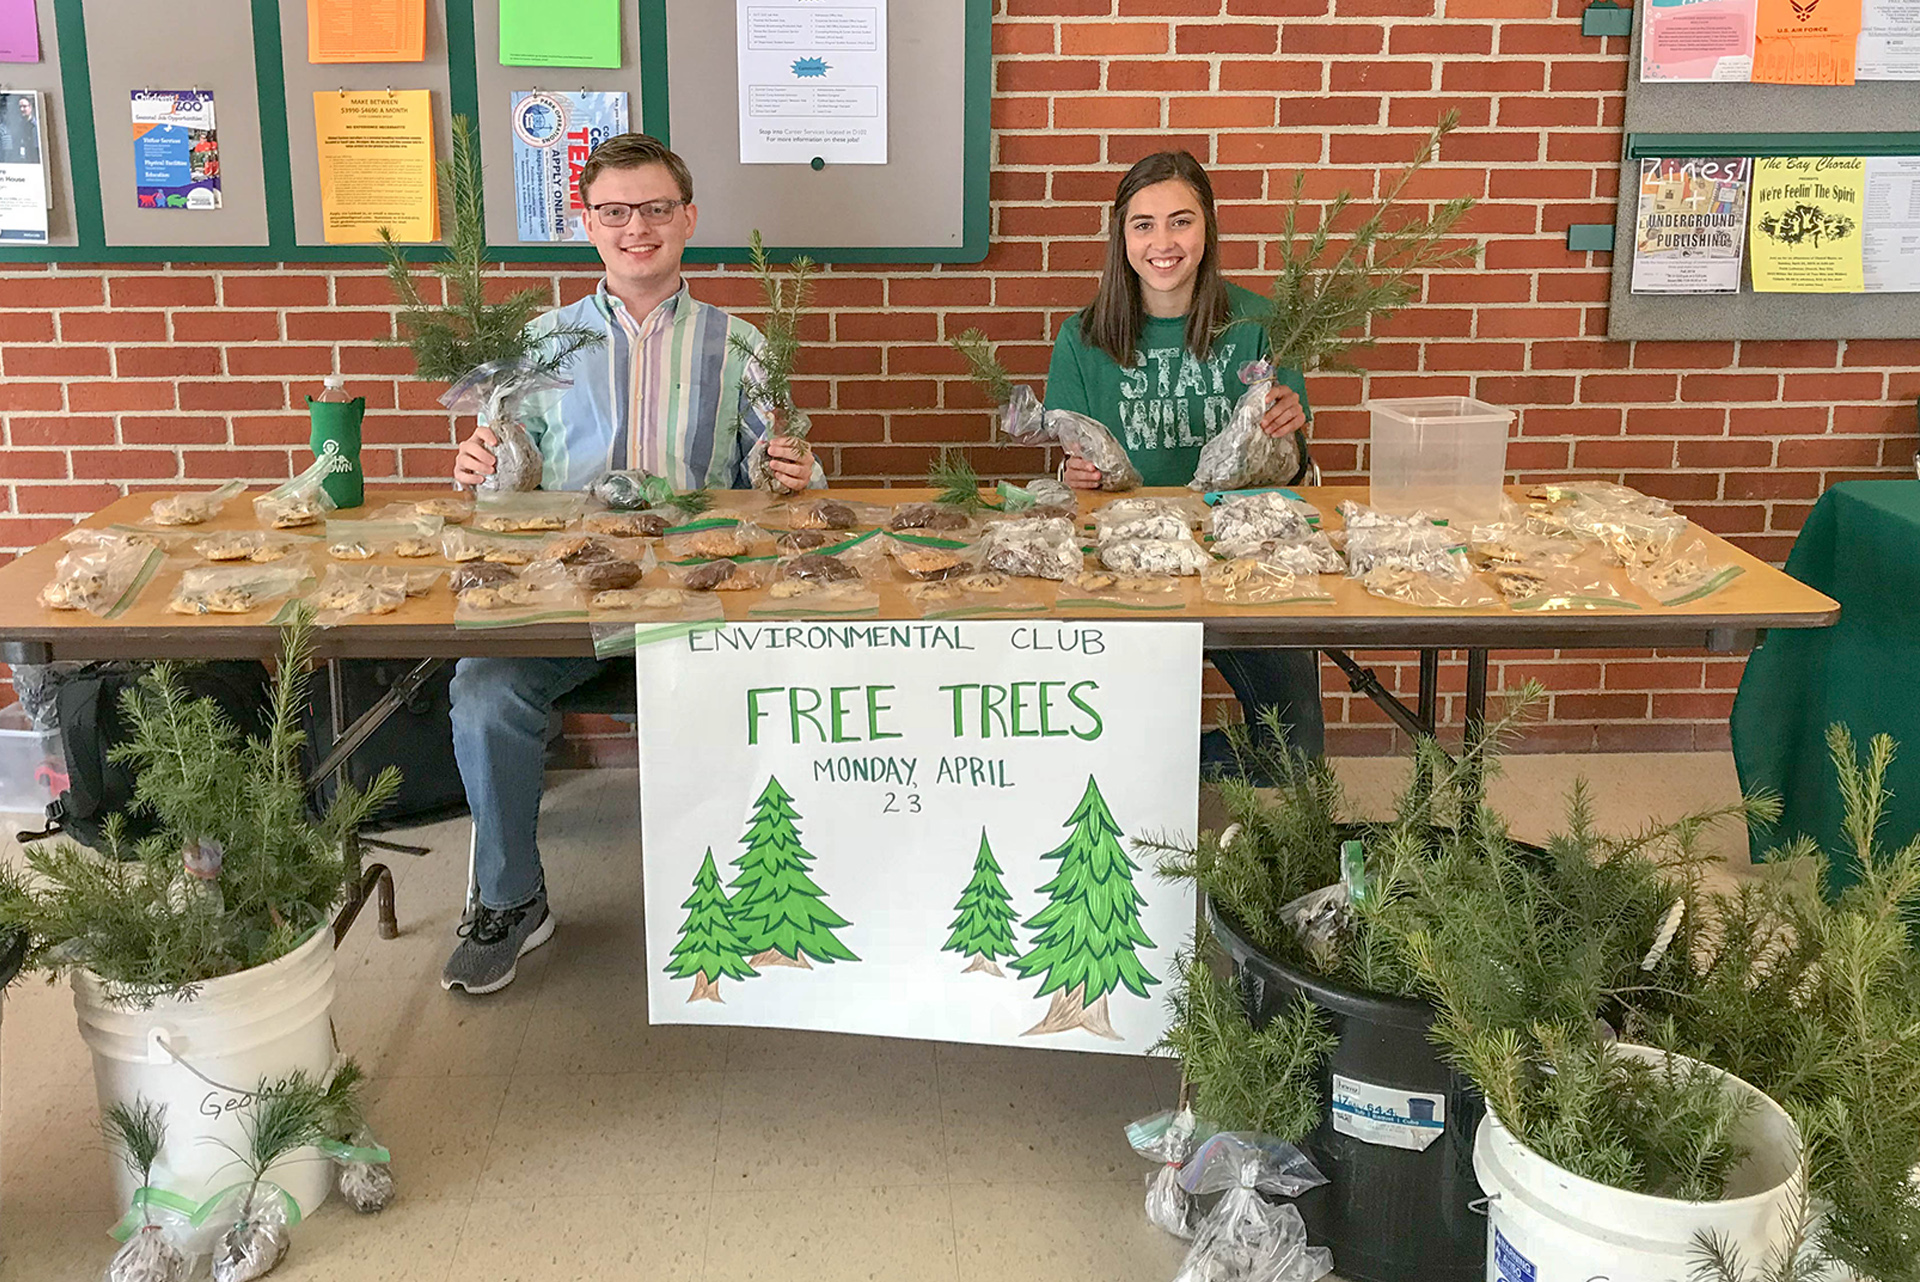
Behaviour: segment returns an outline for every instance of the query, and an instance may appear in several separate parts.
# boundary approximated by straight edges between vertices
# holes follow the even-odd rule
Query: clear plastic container
[[[62,740],[58,730],[35,729],[22,707],[16,703],[0,709],[0,812],[40,814],[66,786],[66,765]]]
[[[1369,458],[1371,506],[1402,515],[1421,510],[1455,519],[1488,520],[1498,516],[1505,472],[1507,436],[1514,413],[1465,396],[1368,400],[1364,406],[1372,413]]]

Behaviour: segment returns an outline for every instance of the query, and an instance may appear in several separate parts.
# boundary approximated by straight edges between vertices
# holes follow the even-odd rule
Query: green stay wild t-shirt
[[[1208,359],[1197,360],[1185,347],[1185,318],[1146,318],[1133,367],[1123,370],[1107,353],[1082,341],[1080,313],[1068,318],[1058,335],[1052,355],[1045,402],[1048,408],[1075,411],[1104,424],[1124,447],[1147,486],[1183,486],[1192,480],[1202,445],[1225,428],[1245,387],[1237,374],[1242,365],[1267,355],[1265,330],[1246,318],[1263,312],[1269,301],[1249,290],[1229,283],[1230,314],[1238,321],[1215,339]],[[1297,370],[1281,370],[1281,379],[1307,403],[1304,381]]]

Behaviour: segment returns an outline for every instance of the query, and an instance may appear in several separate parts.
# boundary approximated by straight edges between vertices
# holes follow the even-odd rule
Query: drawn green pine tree
[[[746,947],[732,920],[727,895],[721,887],[710,846],[694,879],[692,893],[681,906],[689,911],[680,931],[680,939],[665,970],[673,978],[694,978],[694,988],[687,1002],[702,1000],[723,1002],[718,990],[721,977],[740,979],[755,977],[757,973],[745,959]]]
[[[832,932],[851,924],[826,905],[824,892],[807,874],[815,857],[803,847],[795,823],[800,817],[777,778],[771,775],[756,804],[743,842],[747,848],[732,864],[740,871],[731,883],[730,915],[754,967],[775,965],[811,968],[808,958],[824,963],[859,960]]]
[[[1147,971],[1134,950],[1155,945],[1141,928],[1139,910],[1145,899],[1132,883],[1137,866],[1128,859],[1120,842],[1123,834],[1103,799],[1096,780],[1090,776],[1086,791],[1070,817],[1071,833],[1063,844],[1043,857],[1061,862],[1056,876],[1039,889],[1051,902],[1023,925],[1037,931],[1030,951],[1009,963],[1022,978],[1044,973],[1044,982],[1034,996],[1053,995],[1046,1017],[1023,1035],[1051,1034],[1081,1028],[1110,1039],[1122,1040],[1112,1027],[1107,1010],[1109,994],[1122,985],[1137,996],[1146,997],[1148,986],[1161,982]]]
[[[997,977],[1005,975],[995,963],[995,957],[1012,957],[1017,955],[1012,929],[1014,915],[1009,894],[1001,879],[1002,870],[995,861],[983,827],[972,876],[956,905],[957,916],[951,924],[952,934],[942,949],[974,959],[962,973],[982,971]]]

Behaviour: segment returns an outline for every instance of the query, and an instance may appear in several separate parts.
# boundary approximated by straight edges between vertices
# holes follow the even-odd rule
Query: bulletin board
[[[824,262],[974,262],[988,252],[992,0],[889,0],[890,146],[887,165],[748,166],[738,163],[734,5],[724,0],[622,0],[622,68],[503,68],[498,61],[498,0],[427,0],[426,61],[388,64],[312,64],[306,59],[306,0],[197,0],[191,7],[138,0],[37,0],[42,61],[0,66],[0,89],[40,89],[52,197],[48,245],[0,245],[0,261],[354,262],[380,260],[378,246],[324,244],[313,117],[315,91],[428,90],[439,154],[446,155],[455,114],[475,119],[481,141],[489,242],[500,261],[598,262],[587,243],[518,243],[512,202],[510,93],[535,88],[625,90],[631,125],[675,146],[695,174],[701,226],[685,257],[695,263],[743,261],[748,234],[756,228],[778,255],[806,253]],[[130,90],[147,88],[212,90],[222,165],[222,209],[189,212],[139,209],[132,192]]]
[[[1630,292],[1641,159],[1666,156],[1747,157],[1807,155],[1920,156],[1920,81],[1862,81],[1850,87],[1704,82],[1641,82],[1639,75],[1644,20],[1635,20],[1625,105],[1625,142],[1614,231],[1608,338],[1650,340],[1920,338],[1920,292],[1847,294],[1754,293],[1744,275],[1738,294],[1656,295]],[[1735,132],[1728,127],[1765,122],[1791,124],[1792,132]]]

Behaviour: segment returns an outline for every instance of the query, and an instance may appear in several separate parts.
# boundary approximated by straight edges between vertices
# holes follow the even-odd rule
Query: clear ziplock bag
[[[1296,573],[1331,574],[1344,574],[1348,567],[1344,554],[1334,546],[1328,534],[1317,530],[1297,540],[1233,540],[1213,543],[1210,550],[1218,557],[1227,559],[1254,557],[1284,565]]]
[[[1195,1148],[1198,1123],[1191,1109],[1183,1108],[1177,1112],[1169,1110],[1127,1125],[1128,1144],[1141,1156],[1160,1165],[1146,1177],[1145,1211],[1149,1223],[1181,1239],[1192,1240],[1197,1222],[1191,1196],[1179,1183],[1180,1170]]]
[[[462,494],[442,494],[408,502],[392,504],[375,514],[376,519],[404,519],[409,516],[439,517],[446,525],[462,524],[471,518],[475,505],[472,497]]]
[[[715,517],[686,523],[671,528],[662,544],[661,558],[669,562],[766,555],[772,542],[771,536],[756,524],[729,517]]]
[[[887,535],[884,548],[903,576],[910,581],[927,582],[942,580],[969,573],[978,568],[979,556],[972,544],[965,541],[904,533]]]
[[[116,618],[130,608],[166,558],[160,547],[124,541],[77,547],[59,557],[52,577],[39,593],[39,604],[54,610],[85,610],[101,618]]]
[[[213,1282],[252,1282],[267,1275],[282,1261],[290,1246],[290,1226],[298,1213],[289,1211],[290,1198],[276,1186],[263,1180],[253,1192],[250,1203],[242,1203],[239,1189],[232,1194],[232,1201],[239,1207],[231,1224],[221,1235],[214,1246],[211,1275]],[[224,1219],[224,1213],[216,1212],[216,1217]]]
[[[783,556],[802,552],[830,550],[848,543],[856,537],[852,532],[809,529],[780,531],[774,538],[774,554]]]
[[[1536,567],[1517,564],[1493,565],[1483,572],[1485,578],[1513,610],[1538,612],[1612,610],[1639,610],[1640,604],[1624,595],[1614,580],[1617,573],[1584,566],[1570,565]]]
[[[1189,537],[1194,521],[1205,509],[1196,512],[1192,506],[1177,499],[1135,498],[1115,500],[1095,510],[1090,516],[1094,540],[1099,545],[1128,540],[1177,540]]]
[[[638,469],[604,472],[587,486],[586,493],[595,500],[617,511],[635,511],[656,507],[675,497],[676,492],[669,479]]]
[[[896,506],[884,521],[886,530],[897,532],[911,531],[953,537],[965,537],[979,532],[980,522],[961,509],[934,502],[910,502]]]
[[[1202,598],[1214,604],[1271,606],[1286,605],[1322,605],[1334,602],[1333,594],[1322,582],[1318,570],[1298,568],[1284,560],[1255,554],[1214,562],[1201,572]]]
[[[1264,1195],[1292,1198],[1327,1181],[1294,1145],[1243,1133],[1217,1134],[1202,1143],[1182,1169],[1181,1186],[1191,1194],[1223,1193],[1200,1225],[1175,1282],[1315,1282],[1332,1270],[1331,1254],[1323,1248],[1309,1248],[1304,1223],[1296,1207],[1269,1203]]]
[[[1311,510],[1275,490],[1225,498],[1211,510],[1208,529],[1216,544],[1240,545],[1272,541],[1295,541],[1307,538],[1314,532]]]
[[[587,495],[577,492],[534,491],[483,494],[477,499],[469,527],[486,533],[555,532],[566,529],[583,516],[589,506]]]
[[[907,584],[901,591],[924,619],[1016,617],[1045,612],[1050,607],[1052,594],[1043,580],[1017,577],[991,570],[971,570],[965,573],[937,580]]]
[[[524,575],[513,583],[497,588],[478,587],[459,593],[455,600],[454,621],[457,629],[487,629],[578,621],[584,625],[589,619],[589,594],[560,576]]]
[[[1044,416],[1048,434],[1059,443],[1066,454],[1083,459],[1097,469],[1101,475],[1100,490],[1115,492],[1139,488],[1142,478],[1124,449],[1103,424],[1077,412],[1061,410],[1046,410]]]
[[[1097,608],[1154,611],[1173,611],[1183,608],[1187,599],[1182,579],[1176,576],[1121,573],[1103,569],[1084,569],[1061,582],[1055,603],[1060,609]]]
[[[301,528],[322,522],[338,506],[324,488],[324,480],[337,472],[350,469],[352,465],[338,453],[326,452],[321,454],[301,473],[253,500],[256,518],[261,525],[274,529]]]
[[[1084,569],[1084,557],[1075,526],[1064,518],[1026,518],[995,523],[988,527],[979,544],[982,568],[1010,575],[1064,581]]]
[[[153,501],[148,521],[155,526],[172,527],[202,524],[218,515],[228,500],[243,492],[247,486],[243,481],[231,481],[209,492],[176,494]]]
[[[1474,578],[1462,553],[1456,552],[1453,568],[1436,570],[1427,565],[1418,568],[1406,563],[1381,562],[1356,578],[1369,594],[1423,608],[1442,609],[1486,608],[1501,604],[1501,599]]]
[[[765,594],[750,605],[749,614],[755,617],[792,618],[869,617],[877,613],[881,600],[872,585],[862,580],[824,582],[789,579],[773,580]]]
[[[376,1143],[368,1130],[362,1125],[348,1142],[335,1140],[319,1144],[320,1150],[333,1161],[336,1169],[336,1184],[343,1197],[358,1214],[377,1214],[391,1204],[395,1193],[390,1151]]]
[[[1121,540],[1102,544],[1097,551],[1102,567],[1120,574],[1135,577],[1175,577],[1197,575],[1212,562],[1211,556],[1192,538],[1184,535],[1178,538]]]
[[[724,609],[721,600],[714,593],[690,591],[677,587],[647,587],[596,593],[588,602],[588,619],[597,657],[604,659],[627,653],[655,641],[675,639],[691,632],[716,628],[724,624]]]
[[[325,575],[307,601],[315,612],[315,624],[323,628],[337,625],[352,618],[392,614],[400,609],[408,597],[408,578],[405,572],[391,567],[335,563],[328,565]]]
[[[807,442],[810,432],[810,420],[806,413],[796,408],[790,408],[785,411],[786,428],[780,432],[770,430],[754,442],[747,457],[747,470],[750,483],[753,488],[779,494],[798,492],[777,479],[770,466],[769,444],[776,437],[796,440],[803,448],[805,462],[813,463],[811,447]]]
[[[676,518],[657,512],[616,510],[589,514],[582,518],[581,529],[587,532],[611,537],[656,539],[663,536],[674,523]]]
[[[771,558],[717,558],[705,561],[672,563],[667,566],[670,578],[675,585],[689,591],[702,592],[732,592],[753,591],[765,586],[770,579],[773,563]]]
[[[185,1199],[159,1188],[143,1187],[135,1191],[130,1208],[110,1234],[122,1243],[108,1264],[103,1282],[187,1282],[198,1270],[201,1252],[194,1250],[193,1205]]]
[[[317,540],[310,536],[258,530],[221,531],[200,537],[192,541],[192,550],[210,562],[249,562],[257,564],[273,563],[318,546]]]
[[[518,420],[525,399],[536,392],[566,388],[572,381],[554,373],[535,373],[530,362],[501,360],[481,364],[451,386],[439,399],[454,414],[474,414],[496,435],[495,471],[475,488],[481,495],[536,490],[542,478],[542,461],[539,451]]]
[[[185,570],[167,606],[169,612],[193,616],[215,614],[245,614],[298,593],[309,577],[309,569],[304,556],[262,565],[247,564],[192,567]]]
[[[1003,513],[1010,516],[1025,515],[1065,516],[1070,519],[1076,518],[1079,508],[1078,501],[1072,489],[1054,478],[1044,477],[1020,486],[1004,481],[998,484],[997,491]]]
[[[444,523],[441,518],[419,516],[408,520],[328,520],[324,540],[326,554],[335,560],[360,561],[386,556],[416,559],[436,556],[441,553],[440,535]]]
[[[1648,563],[1631,567],[1627,571],[1630,581],[1662,606],[1675,606],[1701,599],[1725,587],[1744,572],[1742,567],[1734,564],[1713,562],[1707,544],[1702,540],[1696,539]]]
[[[772,528],[791,531],[808,530],[843,532],[872,528],[881,524],[891,516],[891,509],[876,504],[844,502],[836,499],[822,498],[793,501],[771,506],[760,514],[761,523]]]
[[[1203,445],[1190,488],[1201,492],[1293,483],[1304,465],[1297,431],[1277,437],[1269,436],[1261,427],[1274,381],[1274,368],[1265,360],[1244,364],[1237,373],[1248,389],[1240,396],[1227,427]]]
[[[1044,419],[1045,410],[1030,385],[1018,384],[1013,386],[1009,400],[1001,407],[999,424],[1003,435],[1020,444],[1039,444],[1052,439]]]
[[[458,563],[481,561],[510,565],[526,565],[535,560],[549,541],[549,536],[538,534],[489,534],[475,531],[467,527],[451,527],[441,531],[441,554],[451,561]]]
[[[533,565],[536,572],[552,567],[562,578],[588,593],[634,588],[658,562],[647,543],[634,541],[612,541],[589,535],[565,535],[546,543]]]

